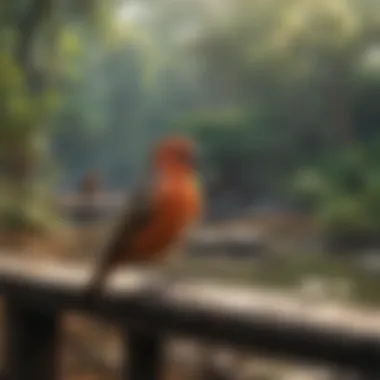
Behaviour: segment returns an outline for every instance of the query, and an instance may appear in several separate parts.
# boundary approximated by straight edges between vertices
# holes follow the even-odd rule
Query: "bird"
[[[196,166],[197,151],[195,142],[191,138],[180,136],[169,136],[157,143],[148,161],[149,165],[144,181],[132,192],[127,206],[122,214],[119,224],[106,247],[101,254],[86,291],[86,296],[92,299],[101,293],[108,275],[115,269],[121,266],[136,265],[144,267],[151,265],[159,265],[167,263],[171,255],[171,249],[176,243],[181,242],[184,234],[201,218],[203,206],[202,190]]]

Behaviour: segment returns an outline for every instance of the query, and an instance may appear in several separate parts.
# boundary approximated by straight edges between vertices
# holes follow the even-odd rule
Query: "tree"
[[[64,71],[60,70],[60,60],[65,60],[61,43],[61,36],[68,24],[74,24],[93,17],[105,2],[97,1],[66,2],[64,8],[61,2],[50,0],[4,1],[0,2],[1,12],[0,39],[0,64],[5,74],[1,79],[0,88],[2,100],[0,150],[1,165],[3,169],[2,174],[5,184],[10,187],[8,192],[11,196],[7,203],[8,208],[16,207],[22,213],[24,208],[30,206],[30,202],[33,197],[33,180],[46,160],[49,149],[48,132],[52,123],[52,117],[58,103],[57,95],[62,89]],[[72,15],[76,10],[76,18]]]
[[[261,2],[233,2],[231,14],[228,19],[211,25],[192,45],[206,64],[205,75],[209,78],[208,82],[216,87],[217,97],[224,101],[251,104],[264,103],[281,115],[282,125],[292,133],[297,133],[301,130],[306,134],[305,138],[315,140],[328,139],[325,143],[336,144],[351,142],[355,139],[350,113],[352,106],[353,79],[359,62],[363,54],[373,43],[379,33],[378,4],[374,2],[350,1],[342,0],[331,2],[323,0],[309,0],[283,1],[270,0]]]

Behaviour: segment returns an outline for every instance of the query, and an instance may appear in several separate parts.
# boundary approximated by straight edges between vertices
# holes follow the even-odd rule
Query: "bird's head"
[[[163,140],[156,146],[155,155],[155,162],[157,167],[163,170],[169,170],[174,172],[183,173],[189,172],[195,170],[196,164],[196,147],[194,141],[185,137],[170,137]]]

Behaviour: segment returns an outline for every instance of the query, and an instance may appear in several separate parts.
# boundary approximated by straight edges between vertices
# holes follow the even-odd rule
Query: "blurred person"
[[[101,189],[101,178],[99,173],[95,171],[87,171],[83,176],[79,184],[78,188],[78,192],[80,204],[81,209],[84,217],[90,219],[94,217],[98,216],[99,211],[96,203],[97,197],[100,193]]]
[[[99,173],[95,171],[87,171],[83,176],[79,184],[79,192],[84,195],[86,196],[90,196],[90,197],[97,193],[100,189],[101,185],[101,178]]]
[[[195,144],[189,139],[181,137],[171,137],[163,140],[156,147],[151,158],[149,174],[146,182],[133,193],[119,226],[109,245],[104,251],[86,290],[86,294],[90,299],[100,293],[106,279],[112,270],[122,265],[140,265],[144,267],[166,263],[174,244],[180,241],[184,233],[199,218],[202,207],[202,196],[195,166],[196,157]]]

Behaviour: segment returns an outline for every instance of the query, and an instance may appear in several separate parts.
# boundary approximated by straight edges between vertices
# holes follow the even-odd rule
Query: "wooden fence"
[[[282,296],[243,289],[222,288],[205,282],[182,281],[156,297],[148,296],[144,290],[149,280],[148,274],[134,271],[116,273],[110,280],[103,295],[92,305],[83,302],[82,292],[89,276],[89,268],[73,264],[31,260],[27,258],[13,258],[0,256],[0,291],[6,302],[6,354],[5,378],[11,380],[52,380],[58,378],[59,366],[60,315],[67,310],[79,310],[120,324],[127,353],[124,361],[123,378],[131,380],[151,380],[160,378],[164,342],[168,334],[178,334],[208,341],[219,342],[268,355],[319,363],[354,371],[365,376],[376,374],[380,364],[380,332],[367,324],[335,323],[322,318],[305,305],[285,300]]]

